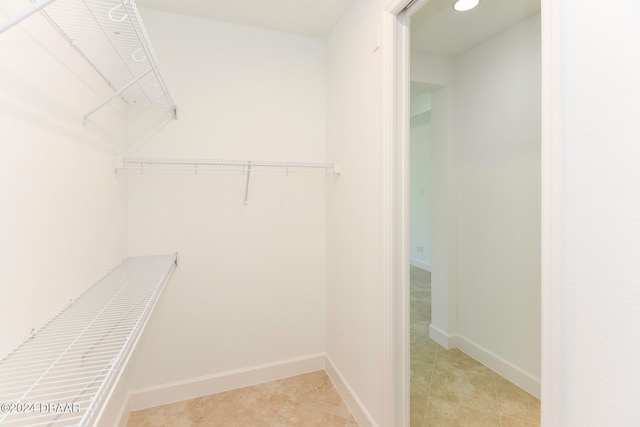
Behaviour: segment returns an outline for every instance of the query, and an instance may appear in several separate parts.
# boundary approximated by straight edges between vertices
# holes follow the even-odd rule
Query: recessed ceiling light
[[[461,11],[461,12],[470,10],[474,8],[479,4],[479,0],[458,0],[454,3],[453,8],[457,11]]]

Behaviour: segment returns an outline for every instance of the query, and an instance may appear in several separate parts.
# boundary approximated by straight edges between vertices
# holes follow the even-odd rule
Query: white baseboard
[[[120,378],[111,392],[109,398],[101,411],[101,415],[92,425],[92,427],[126,427],[130,411],[129,408],[129,392],[128,388],[129,380],[132,368],[131,364],[126,364],[124,368],[120,373]]]
[[[126,427],[127,425],[128,418],[131,411],[130,404],[130,394],[129,394],[123,403],[122,407],[121,407],[118,415],[117,420],[119,420],[116,425],[118,427]]]
[[[476,343],[462,336],[458,336],[458,348],[487,367],[539,399],[541,392],[541,385],[540,378],[537,378]]]
[[[378,425],[373,418],[355,392],[335,365],[330,357],[326,354],[326,371],[334,386],[342,398],[360,427],[378,427]]]
[[[126,427],[130,411],[129,404],[129,392],[124,388],[128,382],[126,381],[118,383],[120,384],[116,385],[122,387],[120,392],[111,394],[111,395],[104,409],[103,409],[101,417],[91,424],[92,427]]]
[[[256,366],[188,380],[169,383],[154,387],[137,390],[130,392],[121,409],[118,427],[125,427],[130,411],[135,411],[177,402],[272,381],[321,370],[325,370],[340,395],[356,420],[361,427],[379,427],[360,399],[330,358],[324,353],[320,353],[309,356]]]
[[[429,328],[429,338],[435,341],[442,346],[447,349],[456,348],[458,347],[458,338],[459,338],[457,334],[449,334],[444,331],[436,326],[430,323]]]
[[[118,427],[125,427],[129,412],[177,402],[299,375],[324,369],[356,420],[361,427],[379,427],[371,414],[329,356],[323,353],[266,364],[183,381],[169,383],[154,387],[131,391],[120,409]],[[450,335],[433,325],[429,325],[429,336],[445,348],[457,348],[536,397],[540,398],[540,380],[472,341],[456,334]]]
[[[130,392],[128,402],[130,412],[191,399],[268,382],[303,374],[325,369],[326,354],[320,353],[303,357],[285,360],[267,364],[255,366],[187,380],[174,382]]]
[[[432,267],[431,263],[428,263],[411,257],[410,262],[411,265],[430,272]]]
[[[469,339],[459,334],[448,334],[433,324],[429,325],[429,337],[447,349],[458,348],[462,351],[482,364],[528,392],[534,396],[540,398],[541,383],[539,378],[537,378]]]

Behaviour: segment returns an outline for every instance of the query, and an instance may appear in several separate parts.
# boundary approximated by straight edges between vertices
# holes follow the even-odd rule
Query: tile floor
[[[468,427],[489,427],[540,426],[540,401],[458,350],[447,350],[428,338],[428,328],[431,318],[431,273],[411,266],[411,427],[453,426]]]
[[[429,272],[411,267],[411,427],[524,427],[540,425],[540,409],[538,400],[458,350],[446,350],[428,338],[428,327],[431,317],[431,278]],[[267,427],[303,426],[308,427],[358,427],[324,370],[268,383],[130,413],[127,427]]]
[[[284,427],[294,426],[315,427],[358,427],[356,422],[324,371],[312,373],[254,386],[144,410],[132,412],[129,417],[127,427]]]

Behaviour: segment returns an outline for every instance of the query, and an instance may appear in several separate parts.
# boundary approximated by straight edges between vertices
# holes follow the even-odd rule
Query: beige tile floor
[[[540,426],[540,401],[458,350],[447,350],[428,338],[428,328],[431,318],[431,273],[411,266],[411,427],[454,426],[493,427]]]
[[[429,272],[411,267],[411,427],[511,427],[540,426],[539,400],[533,397],[458,350],[446,350],[428,338],[428,327],[431,317],[431,278]],[[283,427],[287,426],[324,427],[357,427],[356,423],[323,370],[269,383],[130,413],[127,427],[205,427]]]
[[[293,426],[316,427],[358,427],[356,422],[324,371],[312,373],[254,386],[139,411],[132,412],[129,417],[127,427],[284,427]]]

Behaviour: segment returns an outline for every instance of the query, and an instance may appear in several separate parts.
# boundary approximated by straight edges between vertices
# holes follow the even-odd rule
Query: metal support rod
[[[248,203],[248,197],[249,185],[251,169],[251,161],[248,161],[246,179],[245,191],[244,204],[247,205]]]
[[[34,3],[29,7],[22,11],[22,12],[1,25],[0,26],[0,33],[2,33],[15,25],[19,23],[33,14],[39,11],[55,0],[41,0],[40,2]]]
[[[100,104],[88,112],[83,118],[83,125],[86,124],[87,119],[98,110],[128,89],[150,73],[154,71],[157,66],[151,68],[142,74],[114,93],[108,98]]]
[[[242,167],[243,174],[246,170],[248,161],[244,160],[240,160],[236,161],[232,160],[194,159],[167,158],[122,157],[123,165],[122,168],[127,168],[126,164],[131,163],[138,164],[142,163],[146,164],[163,165],[180,165],[219,166]],[[322,169],[325,171],[338,173],[340,163],[324,163],[279,161],[251,161],[251,165],[255,172],[255,167],[268,168],[278,167],[281,168],[288,168],[289,172],[296,170],[308,169],[309,170]]]

